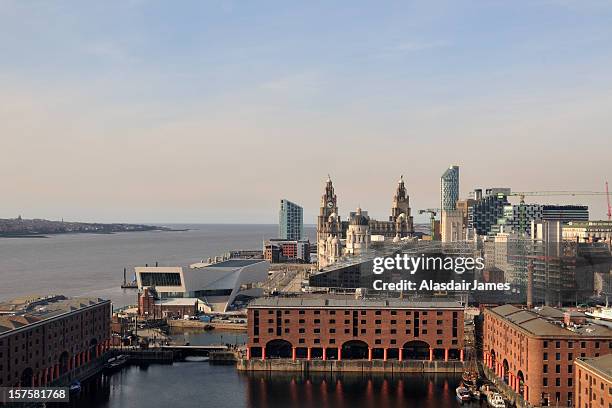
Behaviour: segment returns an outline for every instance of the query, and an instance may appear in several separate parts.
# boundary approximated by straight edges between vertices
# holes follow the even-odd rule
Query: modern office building
[[[457,201],[456,206],[457,210],[461,211],[461,212],[463,219],[463,227],[464,231],[466,231],[468,226],[468,217],[469,209],[473,204],[476,200],[469,198],[468,199],[462,200]]]
[[[485,366],[490,370],[490,374],[500,379],[532,406],[572,406],[576,400],[576,394],[574,381],[575,359],[579,358],[603,356],[612,352],[612,330],[607,326],[588,322],[585,315],[578,312],[564,311],[550,307],[531,309],[521,309],[512,305],[504,305],[484,310],[483,337],[483,350]]]
[[[304,238],[303,211],[302,207],[286,199],[282,199],[280,203],[279,220],[279,238],[286,240],[301,240]]]
[[[193,264],[189,268],[175,267],[136,267],[135,270],[138,287],[141,292],[148,287],[153,288],[160,299],[179,298],[187,298],[200,299],[215,312],[225,312],[229,310],[237,296],[247,287],[257,282],[266,281],[270,262],[259,259],[230,259],[215,263],[201,263]]]
[[[586,358],[577,358],[575,361],[575,381],[576,408],[607,408],[612,407],[612,354],[606,354],[598,357]]]
[[[97,298],[69,298],[59,295],[44,297],[35,296],[17,298],[7,302],[0,303],[0,387],[31,387],[52,385],[72,374],[77,370],[81,371],[110,347],[110,328],[111,306],[110,301]]]
[[[374,360],[420,360],[463,361],[464,333],[464,322],[463,307],[460,303],[448,300],[410,301],[403,299],[357,299],[353,296],[312,295],[294,298],[261,298],[254,301],[248,307],[248,329],[247,358],[267,359],[271,358],[339,360],[353,359]]]
[[[457,201],[459,200],[459,166],[451,166],[445,171],[441,177],[440,194],[440,210],[455,210]]]
[[[507,282],[512,285],[512,290],[517,296],[515,302],[525,302],[528,289],[531,295],[531,300],[534,305],[540,304],[554,306],[578,304],[586,301],[595,294],[610,293],[608,276],[612,268],[612,256],[609,243],[600,241],[593,237],[586,239],[580,237],[583,231],[579,228],[571,229],[572,222],[564,225],[561,221],[532,221],[529,225],[530,237],[513,232],[499,232],[493,236],[489,236],[484,239],[485,263],[486,267],[495,267],[503,271]]]
[[[513,205],[505,205],[503,208],[503,215],[498,219],[497,224],[491,227],[491,235],[501,231],[506,232],[523,233],[528,237],[531,233],[531,221],[559,221],[564,225],[573,222],[588,222],[589,215],[588,206],[568,205],[518,204]]]
[[[575,303],[577,300],[576,269],[577,253],[575,244],[571,242],[563,242],[562,237],[562,223],[558,221],[531,222],[531,240],[528,255],[528,264],[532,271],[533,304],[558,305],[569,302]]]
[[[298,240],[270,239],[264,243],[263,254],[264,252],[264,259],[271,263],[310,263],[310,244],[308,240]]]
[[[585,242],[608,241],[612,240],[612,221],[569,221],[563,228],[563,240],[570,240],[580,242]]]
[[[474,201],[471,207],[468,208],[468,231],[470,236],[477,235],[491,235],[493,227],[497,225],[498,219],[502,218],[504,214],[504,209],[509,203],[507,198],[511,191],[509,188],[491,188],[486,190],[483,197],[482,190],[478,189],[474,191]]]
[[[528,237],[531,233],[531,221],[539,221],[543,220],[542,213],[543,206],[538,204],[531,204],[513,205],[509,204],[503,206],[503,212],[501,217],[497,220],[497,224],[491,226],[490,234],[493,235],[500,232],[509,233],[523,233]]]
[[[542,220],[555,221],[560,221],[564,224],[573,221],[589,221],[589,215],[588,206],[578,205],[542,205]]]

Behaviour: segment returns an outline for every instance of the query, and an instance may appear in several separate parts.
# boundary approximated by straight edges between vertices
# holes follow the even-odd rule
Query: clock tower
[[[335,237],[334,243],[340,246],[341,230],[341,224],[338,212],[337,199],[331,178],[328,175],[324,194],[322,195],[319,215],[317,222],[317,242],[319,267],[323,267],[333,262],[336,257],[334,254],[339,253],[340,248],[332,251],[327,250],[329,246],[327,241],[332,241]]]

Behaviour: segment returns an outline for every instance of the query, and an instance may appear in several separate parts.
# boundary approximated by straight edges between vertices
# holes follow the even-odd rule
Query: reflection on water
[[[329,373],[312,373],[308,375],[281,373],[251,373],[244,375],[248,378],[247,385],[247,406],[266,408],[294,407],[317,408],[324,407],[351,408],[410,407],[429,408],[454,407],[460,405],[455,397],[455,389],[461,380],[459,375],[421,374],[372,375],[357,373],[333,374]]]
[[[203,362],[183,362],[170,365],[131,366],[109,377],[100,375],[83,384],[83,392],[68,404],[61,404],[56,407],[127,408],[149,408],[156,407],[273,408],[301,407],[308,408],[342,407],[353,408],[409,407],[435,408],[454,407],[459,405],[455,398],[455,388],[460,380],[460,376],[439,374],[365,375],[358,373],[347,373],[338,375],[315,373],[304,375],[296,373],[241,373],[229,366],[213,366]]]
[[[247,339],[246,332],[242,331],[228,330],[220,330],[216,329],[207,331],[200,329],[182,329],[172,328],[170,332],[170,338],[179,344],[183,344],[188,343],[192,345],[206,345],[221,344],[244,345]]]

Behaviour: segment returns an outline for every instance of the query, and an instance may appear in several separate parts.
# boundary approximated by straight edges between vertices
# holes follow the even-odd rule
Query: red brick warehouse
[[[612,351],[612,329],[605,326],[588,321],[583,313],[571,311],[564,311],[547,306],[535,309],[523,309],[510,305],[504,305],[484,310],[483,345],[484,361],[491,373],[509,386],[517,394],[533,406],[572,406],[576,400],[575,389],[574,360],[580,358],[604,356]]]
[[[444,300],[426,301],[409,301],[401,299],[371,300],[337,296],[310,296],[295,298],[262,298],[250,303],[248,310],[248,334],[247,359],[265,359],[270,358],[340,360],[346,359],[381,360],[396,360],[463,361],[464,331],[463,306],[457,302]]]
[[[48,385],[79,368],[87,365],[110,348],[110,322],[111,306],[110,301],[96,298],[75,298],[69,299],[62,296],[52,296],[43,298],[34,297],[17,299],[0,304],[0,380],[0,386],[7,387],[11,386],[34,387]]]

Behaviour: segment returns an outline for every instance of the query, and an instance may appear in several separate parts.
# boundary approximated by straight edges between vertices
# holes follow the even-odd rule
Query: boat
[[[506,408],[506,404],[501,394],[500,394],[496,392],[492,392],[487,395],[487,402],[490,407],[495,408]]]
[[[477,401],[481,399],[482,395],[478,388],[478,384],[479,376],[477,364],[474,353],[473,355],[472,353],[469,359],[465,370],[462,374],[462,382],[463,386],[467,388],[470,394],[472,399],[477,400]]]
[[[107,363],[105,365],[103,371],[106,375],[107,374],[111,373],[120,369],[127,364],[128,360],[128,356],[126,355],[119,355],[119,356],[109,359]]]
[[[72,382],[69,387],[69,393],[74,394],[79,393],[81,390],[81,383],[77,380],[76,380]]]
[[[460,385],[460,386],[456,388],[456,396],[457,398],[461,403],[470,401],[471,399],[471,395],[468,389],[462,385]]]
[[[473,370],[467,370],[463,372],[462,377],[462,381],[465,386],[469,388],[478,386],[477,385],[478,375],[477,371]]]
[[[471,387],[470,389],[469,387],[470,396],[471,394],[472,399],[477,401],[481,400],[482,396],[481,392],[475,387]]]

